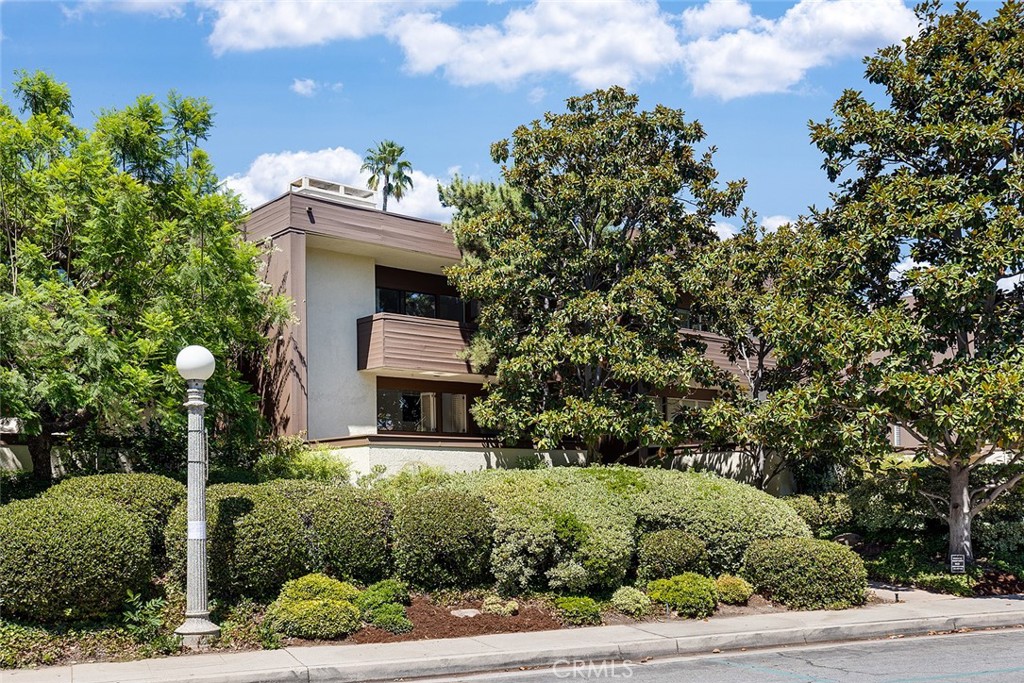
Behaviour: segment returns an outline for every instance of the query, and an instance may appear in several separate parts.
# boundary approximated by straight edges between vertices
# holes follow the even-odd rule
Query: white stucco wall
[[[487,469],[511,468],[534,462],[539,458],[546,464],[555,466],[584,464],[586,455],[582,452],[566,451],[540,452],[528,449],[443,448],[370,445],[331,450],[331,453],[350,462],[355,476],[368,473],[377,465],[384,465],[388,474],[394,474],[406,467],[416,465],[439,467],[452,472],[466,472]]]
[[[686,470],[710,471],[741,482],[757,486],[756,467],[750,456],[740,452],[724,451],[726,452],[703,453],[675,456],[670,465],[673,469]],[[796,493],[792,473],[784,467],[781,472],[769,482],[766,491],[777,496],[784,496]],[[768,468],[774,467],[776,461],[771,460]]]
[[[357,319],[375,313],[375,261],[371,258],[313,249],[307,251],[306,276],[306,333],[307,337],[308,429],[307,438],[313,440],[376,433],[376,383],[374,377],[361,375],[357,369]]]
[[[17,446],[0,446],[0,471],[31,471],[33,468],[30,454],[27,446],[15,445]]]

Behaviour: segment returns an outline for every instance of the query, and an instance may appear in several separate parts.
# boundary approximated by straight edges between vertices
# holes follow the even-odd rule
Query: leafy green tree
[[[244,212],[237,198],[223,193],[205,152],[196,145],[207,136],[212,116],[205,100],[172,96],[167,108],[146,95],[122,110],[102,112],[91,132],[73,125],[69,88],[43,73],[19,73],[13,89],[22,104],[23,119],[5,103],[0,104],[0,220],[3,238],[0,277],[0,415],[23,419],[36,477],[49,479],[55,434],[67,434],[71,444],[90,434],[129,438],[155,430],[173,434],[183,426],[181,381],[174,369],[175,355],[186,343],[203,343],[215,354],[219,366],[209,385],[215,457],[235,458],[262,433],[256,398],[242,374],[261,353],[264,327],[287,316],[285,301],[269,295],[258,274],[260,248],[243,242],[237,227]]]
[[[685,121],[681,111],[659,106],[652,111],[637,111],[638,98],[617,87],[568,99],[566,113],[551,113],[492,146],[492,157],[502,168],[504,186],[454,184],[441,198],[458,210],[450,226],[466,258],[447,272],[464,297],[482,303],[473,357],[479,370],[497,377],[472,411],[479,424],[499,430],[509,442],[528,439],[541,449],[583,444],[593,459],[602,445],[674,444],[680,434],[665,419],[657,393],[668,388],[712,384],[720,379],[703,356],[701,344],[680,334],[681,275],[692,265],[694,248],[715,239],[711,228],[715,215],[734,212],[744,189],[742,180],[718,189],[711,149],[699,156],[693,147],[706,137],[701,125]]]
[[[946,473],[944,490],[919,489],[939,517],[949,523],[949,554],[962,554],[972,562],[971,520],[1024,478],[1019,462],[1024,454],[1024,299],[1024,163],[1024,5],[1011,0],[987,21],[961,4],[950,14],[940,14],[938,1],[919,6],[920,32],[900,45],[887,47],[866,60],[866,79],[885,93],[886,105],[874,105],[860,92],[847,90],[834,105],[834,118],[811,125],[811,138],[825,156],[824,168],[839,185],[832,207],[819,213],[780,282],[793,296],[776,308],[776,325],[790,328],[789,352],[804,354],[816,364],[815,380],[841,388],[837,401],[856,421],[847,427],[851,441],[859,441],[870,463],[876,466],[895,460],[887,437],[889,424],[899,425],[913,438],[896,453],[924,462]],[[1002,450],[1010,464],[993,467],[986,458]]]
[[[752,480],[765,489],[788,468],[802,489],[815,490],[834,483],[850,464],[838,434],[843,412],[836,407],[834,385],[809,381],[814,369],[813,359],[788,352],[787,336],[792,334],[792,328],[773,325],[772,312],[780,295],[779,278],[796,247],[801,224],[785,225],[772,233],[757,225],[756,215],[745,210],[742,230],[731,238],[711,244],[701,256],[698,267],[689,270],[695,297],[691,308],[710,329],[707,343],[719,345],[729,361],[738,381],[731,391],[720,392],[709,408],[688,415],[692,431],[702,439],[709,450],[732,449],[744,455],[751,468]]]
[[[372,190],[381,189],[383,202],[382,210],[386,212],[389,195],[400,201],[407,191],[413,188],[413,181],[411,177],[412,168],[410,162],[402,158],[405,152],[405,148],[390,140],[385,140],[378,143],[377,147],[368,149],[360,170],[371,174],[367,181],[367,187]]]

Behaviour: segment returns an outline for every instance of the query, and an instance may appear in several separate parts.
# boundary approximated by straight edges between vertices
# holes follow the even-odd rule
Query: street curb
[[[650,638],[575,646],[526,649],[502,649],[492,645],[494,651],[400,658],[374,661],[344,661],[344,648],[339,648],[338,661],[306,665],[288,649],[280,652],[296,663],[264,662],[266,668],[208,672],[196,671],[175,673],[160,666],[160,660],[150,660],[155,666],[147,673],[117,673],[115,663],[110,671],[73,671],[69,666],[50,669],[0,671],[0,682],[9,674],[11,683],[63,682],[72,683],[284,683],[337,683],[387,681],[398,679],[425,678],[561,665],[567,667],[578,661],[595,663],[706,654],[721,652],[887,638],[898,636],[916,636],[967,629],[975,630],[1024,626],[1023,609],[1006,612],[988,612],[965,616],[922,617],[847,624],[788,627],[745,632],[660,637],[652,632]],[[422,648],[431,646],[431,641],[413,641]],[[440,648],[445,641],[434,641]]]

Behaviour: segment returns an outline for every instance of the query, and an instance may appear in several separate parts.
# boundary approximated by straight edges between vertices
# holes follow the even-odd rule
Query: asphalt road
[[[652,660],[645,663],[603,662],[565,662],[549,669],[501,673],[444,679],[464,683],[544,683],[561,681],[620,680],[632,683],[825,683],[924,683],[929,682],[1024,683],[1024,629],[897,639],[668,659]]]

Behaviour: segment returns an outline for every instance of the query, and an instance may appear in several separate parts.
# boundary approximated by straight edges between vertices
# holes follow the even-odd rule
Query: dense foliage
[[[158,571],[163,569],[166,563],[165,534],[168,518],[173,510],[186,496],[186,489],[181,483],[160,475],[144,474],[107,474],[68,478],[46,491],[45,497],[80,498],[94,498],[106,500],[138,517],[143,524],[150,541],[151,556],[155,567]]]
[[[683,112],[659,105],[651,111],[638,111],[639,98],[615,87],[568,99],[565,113],[550,113],[492,146],[492,158],[501,165],[505,189],[456,183],[441,192],[443,201],[457,209],[450,227],[465,258],[446,272],[465,298],[480,301],[481,309],[472,357],[481,372],[497,377],[483,400],[476,402],[472,413],[479,424],[500,431],[508,442],[526,440],[543,449],[579,442],[593,458],[601,445],[610,454],[627,444],[676,443],[680,436],[663,414],[655,393],[667,387],[717,383],[713,366],[702,357],[702,344],[679,334],[687,270],[696,246],[714,241],[713,217],[734,212],[743,193],[743,181],[719,189],[710,151],[700,155],[695,148],[706,136],[701,124],[684,120]]]
[[[693,535],[677,529],[666,529],[645,534],[640,539],[637,549],[637,577],[642,582],[672,577],[687,572],[705,574],[709,571],[707,547],[702,540]]]
[[[797,609],[840,609],[863,603],[866,599],[867,577],[863,560],[848,547],[828,541],[813,539],[778,539],[757,541],[748,548],[744,558],[743,574],[758,592],[789,607]]]
[[[182,381],[173,368],[176,353],[188,343],[202,343],[214,353],[219,367],[207,385],[214,460],[247,463],[263,429],[256,397],[247,378],[264,346],[264,327],[289,315],[284,300],[271,295],[259,278],[259,247],[245,242],[237,228],[244,210],[237,198],[222,191],[208,156],[200,146],[211,130],[213,113],[207,101],[171,93],[163,104],[146,95],[121,109],[99,111],[93,130],[78,128],[73,122],[69,88],[45,74],[19,72],[12,85],[24,116],[18,117],[7,102],[0,102],[0,328],[0,393],[4,398],[4,413],[24,419],[35,476],[49,480],[53,433],[68,433],[71,453],[89,443],[97,448],[112,447],[143,466],[183,470],[183,454],[158,448],[171,462],[154,462],[150,449],[137,447],[152,432],[180,443],[185,419],[181,409]]]
[[[443,490],[426,490],[408,497],[396,512],[394,522],[394,555],[397,574],[412,584],[424,588],[464,588],[484,583],[488,579],[493,526],[487,507],[481,499],[457,491]]]
[[[307,530],[307,542],[310,549],[312,567],[338,577],[356,580],[365,584],[380,580],[389,575],[391,567],[390,551],[392,512],[390,505],[373,493],[349,487],[328,487],[315,491],[297,504]]]
[[[285,582],[305,574],[309,563],[305,530],[294,503],[271,489],[243,484],[223,484],[209,487],[207,493],[207,549],[209,561],[209,585],[212,596],[229,599],[244,596],[257,598],[275,595]],[[171,515],[166,532],[166,542],[171,575],[181,582],[185,580],[186,558],[186,505],[181,503]]]
[[[558,598],[554,601],[563,622],[570,625],[595,625],[601,623],[601,616],[600,607],[596,601],[588,597],[576,597],[571,596]]]
[[[152,578],[150,546],[143,523],[139,518],[111,502],[97,498],[47,497],[13,502],[0,508],[0,610],[4,615],[37,622],[71,621],[101,617],[120,611],[130,591],[142,592]]]
[[[718,599],[716,580],[691,572],[687,572],[677,576],[653,581],[648,584],[647,592],[652,600],[675,611],[681,616],[693,618],[703,618],[711,615],[717,607]]]
[[[723,603],[733,605],[745,605],[754,592],[753,587],[743,578],[727,574],[723,574],[716,579],[716,587],[718,592],[719,600]]]

